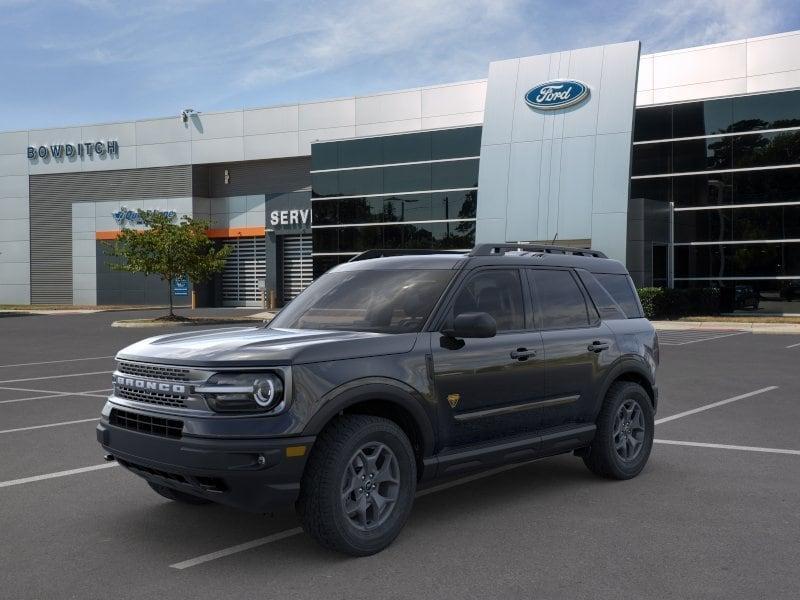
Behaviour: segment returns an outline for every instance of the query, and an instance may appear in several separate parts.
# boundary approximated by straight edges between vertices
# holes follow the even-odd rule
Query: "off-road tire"
[[[302,478],[300,494],[296,505],[304,530],[323,547],[352,556],[365,556],[374,554],[384,549],[398,536],[410,513],[416,489],[417,475],[415,454],[407,437],[400,427],[388,419],[366,415],[345,415],[336,418],[324,429],[315,442]],[[385,521],[368,531],[361,531],[351,521],[343,505],[343,481],[350,468],[352,458],[361,448],[370,443],[383,444],[393,453],[399,472],[397,498]]]
[[[596,422],[597,429],[594,440],[582,457],[585,464],[590,471],[599,476],[612,479],[623,480],[635,477],[642,471],[649,457],[652,447],[654,435],[654,416],[652,402],[646,391],[636,383],[623,381],[614,383],[608,391]],[[630,460],[624,460],[616,450],[614,429],[616,420],[622,406],[629,400],[635,401],[640,408],[644,427],[644,438],[638,454]]]
[[[148,485],[157,493],[163,497],[181,503],[193,505],[202,505],[211,503],[211,501],[202,497],[196,496],[166,487],[156,483],[148,482]]]

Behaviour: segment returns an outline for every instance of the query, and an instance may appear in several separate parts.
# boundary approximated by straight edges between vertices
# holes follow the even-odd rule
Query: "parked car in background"
[[[748,309],[757,310],[759,306],[760,296],[753,286],[740,284],[735,286],[735,309]]]

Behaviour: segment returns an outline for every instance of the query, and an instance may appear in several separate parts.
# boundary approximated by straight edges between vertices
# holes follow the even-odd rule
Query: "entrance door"
[[[266,275],[266,246],[264,236],[225,238],[222,242],[232,247],[232,251],[227,260],[222,275],[222,294],[223,306],[240,307],[248,306],[261,307],[261,293],[259,289],[259,280],[263,280]]]
[[[282,298],[284,303],[291,301],[311,283],[313,270],[312,251],[312,236],[307,234],[289,235],[282,236],[282,259],[283,279]]]
[[[455,339],[434,332],[431,338],[435,386],[440,414],[440,427],[444,445],[453,447],[474,443],[516,433],[525,433],[537,430],[535,403],[544,396],[544,359],[540,333],[526,327],[532,321],[526,317],[526,303],[518,269],[483,269],[469,276],[456,293],[445,320],[448,325],[456,315],[467,312],[486,312],[497,322],[497,335],[491,338]]]

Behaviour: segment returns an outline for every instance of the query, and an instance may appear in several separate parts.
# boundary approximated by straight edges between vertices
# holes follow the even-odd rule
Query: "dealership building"
[[[139,227],[137,209],[158,210],[177,220],[184,215],[209,220],[211,237],[234,248],[222,274],[195,287],[201,306],[251,306],[260,304],[262,289],[284,304],[327,269],[367,249],[469,249],[477,242],[536,242],[595,248],[625,263],[638,285],[721,287],[739,309],[754,295],[763,309],[789,312],[791,299],[800,299],[800,31],[640,56],[640,43],[629,42],[491,62],[486,79],[314,102],[221,112],[185,111],[160,119],[0,133],[0,304],[162,304],[168,299],[165,285],[156,278],[114,271],[107,249],[122,227]]]

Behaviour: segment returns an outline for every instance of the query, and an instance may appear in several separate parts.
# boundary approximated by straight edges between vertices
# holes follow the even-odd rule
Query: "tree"
[[[224,268],[225,261],[231,251],[230,245],[217,248],[207,234],[208,222],[184,216],[178,224],[169,216],[157,211],[137,210],[145,229],[123,228],[116,240],[108,246],[108,254],[123,260],[108,264],[113,270],[159,276],[168,285],[169,305],[169,320],[177,319],[173,311],[172,289],[174,280],[183,277],[194,283],[205,281]]]

